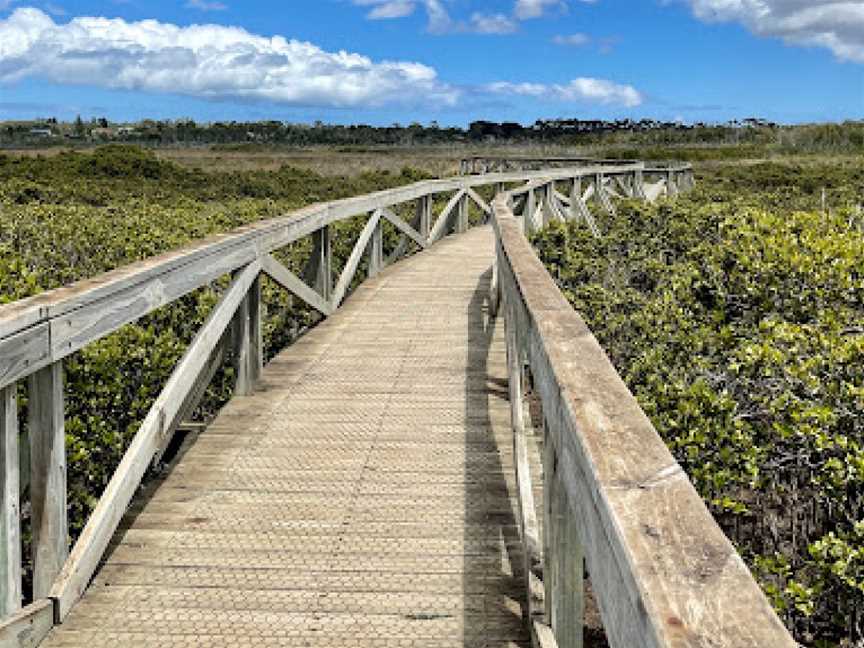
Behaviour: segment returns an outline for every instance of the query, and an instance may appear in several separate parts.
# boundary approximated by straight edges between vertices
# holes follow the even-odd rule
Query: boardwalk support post
[[[0,618],[4,618],[20,610],[22,599],[20,513],[20,486],[19,435],[17,397],[17,384],[13,384],[0,389],[0,517],[0,597]]]
[[[261,306],[261,283],[260,274],[253,280],[246,295],[241,302],[234,319],[234,334],[235,338],[234,357],[236,376],[236,383],[235,390],[237,394],[247,396],[254,393],[255,387],[260,379],[263,363],[263,348]]]
[[[383,244],[383,221],[379,219],[374,228],[369,245],[368,278],[374,277],[382,271],[384,267]]]
[[[32,511],[32,539],[34,561],[33,576],[33,599],[43,598],[47,596],[55,579],[62,569],[68,554],[67,498],[63,376],[62,362],[55,362],[29,376],[29,430],[31,449],[30,495]]]
[[[332,246],[330,226],[324,226],[314,232],[312,236],[313,248],[309,266],[309,272],[306,278],[307,282],[311,285],[324,301],[329,300],[332,290]]]

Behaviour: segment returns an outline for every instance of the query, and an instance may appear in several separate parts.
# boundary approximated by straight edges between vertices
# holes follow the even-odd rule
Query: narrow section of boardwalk
[[[510,647],[529,645],[522,609],[521,549],[514,515],[512,450],[502,321],[490,324],[487,313],[494,234],[482,226],[388,269],[359,288],[346,306],[269,364],[258,394],[233,400],[210,427],[188,445],[172,470],[134,504],[91,588],[64,624],[54,629],[43,646],[117,646]]]

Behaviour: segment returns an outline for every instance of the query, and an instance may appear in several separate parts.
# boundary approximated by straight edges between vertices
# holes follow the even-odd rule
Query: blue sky
[[[52,115],[64,118],[106,116],[114,120],[191,117],[198,120],[265,119],[381,124],[419,122],[464,125],[475,119],[533,121],[540,118],[648,118],[718,121],[755,115],[787,123],[864,118],[864,0],[279,0],[0,0],[0,120]]]

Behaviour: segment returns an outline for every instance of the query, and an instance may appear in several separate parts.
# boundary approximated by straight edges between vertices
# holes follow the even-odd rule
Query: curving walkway
[[[487,311],[494,238],[490,227],[479,227],[395,265],[361,286],[343,308],[266,366],[260,392],[233,400],[209,427],[186,445],[170,471],[133,504],[92,586],[62,626],[56,627],[42,645],[47,647],[156,646],[429,647],[514,647],[530,645],[522,610],[521,550],[516,519],[503,323],[488,320]]]

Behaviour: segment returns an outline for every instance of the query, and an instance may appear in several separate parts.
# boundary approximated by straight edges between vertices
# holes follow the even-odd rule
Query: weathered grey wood
[[[271,255],[267,254],[261,260],[263,271],[273,280],[287,290],[301,299],[307,304],[325,316],[329,316],[333,311],[331,304],[325,300],[321,294],[309,286]]]
[[[249,312],[249,294],[243,296],[234,316],[232,326],[233,336],[232,351],[235,381],[234,388],[235,394],[247,396],[252,394],[254,389],[250,374],[251,334]]]
[[[381,208],[381,215],[405,235],[411,239],[422,248],[426,248],[428,245],[424,236],[423,236],[410,225],[396,215],[390,210],[386,208]]]
[[[610,198],[608,189],[605,185],[606,176],[599,173],[594,176],[595,196],[603,210],[607,212],[610,216],[614,216],[616,212],[614,205]]]
[[[532,643],[537,648],[557,648],[558,645],[553,632],[551,628],[543,622],[535,620],[532,625]]]
[[[569,507],[565,488],[556,485],[552,507],[552,513],[555,517],[554,531],[555,559],[553,567],[556,571],[554,578],[555,590],[552,605],[552,627],[558,645],[562,648],[581,648],[583,644],[584,594],[584,560],[581,542],[579,538],[576,512]]]
[[[466,190],[463,194],[458,202],[456,210],[456,217],[454,225],[454,233],[459,234],[466,232],[468,229],[468,195]]]
[[[36,648],[49,633],[54,624],[54,610],[53,601],[46,599],[40,599],[27,606],[8,617],[0,620],[0,648]]]
[[[378,210],[379,218],[369,243],[369,256],[368,269],[367,273],[369,278],[374,277],[383,270],[384,266],[383,249],[383,223],[380,217],[384,215],[384,208]]]
[[[491,206],[471,187],[466,187],[466,193],[484,213],[491,216],[492,212]]]
[[[16,612],[21,608],[22,598],[22,566],[20,524],[20,489],[19,434],[17,397],[17,388],[15,384],[0,389],[0,517],[0,587],[0,620]]]
[[[666,179],[666,184],[667,196],[672,197],[677,196],[679,192],[675,170],[670,168],[667,172]]]
[[[166,427],[166,431],[152,459],[153,464],[158,467],[167,448],[176,432],[180,429],[190,425],[189,419],[201,402],[215,375],[225,362],[229,355],[231,338],[227,330],[210,355],[207,362],[193,381],[193,385],[181,406]]]
[[[11,384],[47,364],[50,357],[50,324],[46,322],[35,325],[29,329],[15,333],[5,338],[0,340],[0,388]]]
[[[349,257],[337,283],[330,302],[331,308],[335,310],[342,302],[353,279],[363,255],[374,232],[378,225],[380,218],[380,211],[375,210],[370,217]]]
[[[539,563],[540,557],[539,534],[529,467],[528,454],[524,421],[525,415],[523,401],[522,365],[515,323],[511,317],[506,327],[508,380],[511,420],[513,431],[514,465],[516,473],[518,496],[520,530],[523,543],[524,559],[524,573],[526,590],[530,592],[530,575]]]
[[[261,264],[254,262],[238,274],[190,345],[141,425],[77,541],[59,576],[51,588],[49,596],[57,601],[57,614],[62,621],[85,590],[114,532],[155,453],[162,444],[167,431],[167,423],[175,418],[195,384],[195,378],[200,375],[251,287],[260,274]]]
[[[531,189],[527,193],[521,218],[523,230],[526,234],[530,234],[535,230],[534,223],[535,216],[537,209],[537,198],[535,190]]]
[[[249,324],[249,347],[248,370],[249,382],[253,391],[259,382],[263,366],[264,355],[263,342],[263,329],[261,277],[260,273],[251,285],[247,297]]]
[[[723,534],[702,501],[578,314],[573,311],[531,248],[504,200],[494,201],[494,224],[501,243],[499,278],[505,299],[516,305],[535,383],[549,427],[548,443],[556,451],[558,481],[576,515],[592,582],[611,648],[703,647],[738,648],[757,646],[790,647],[796,645],[727,538]]]
[[[557,580],[559,573],[557,562],[559,549],[558,540],[558,519],[555,513],[556,491],[559,487],[557,476],[557,465],[554,445],[548,427],[544,422],[543,431],[543,519],[544,538],[543,557],[543,577],[545,610],[545,622],[554,630],[556,607],[556,598],[559,594]]]
[[[66,468],[63,369],[62,363],[57,362],[30,375],[28,389],[28,429],[30,440],[30,496],[31,504],[33,567],[33,598],[46,597],[68,554],[68,532],[66,490]]]
[[[644,179],[642,170],[637,169],[633,171],[634,176],[633,179],[633,196],[638,199],[645,200],[647,197],[645,193]]]
[[[429,243],[431,244],[437,241],[444,236],[450,230],[449,226],[454,209],[459,205],[465,194],[464,189],[459,189],[449,201],[440,214],[431,231],[429,237]]]
[[[423,196],[417,200],[417,207],[418,231],[424,241],[428,241],[431,228],[432,211],[433,203],[431,196]]]
[[[332,243],[330,226],[325,226],[314,232],[312,236],[313,249],[307,266],[303,274],[304,284],[312,287],[325,303],[329,299],[332,289]]]

